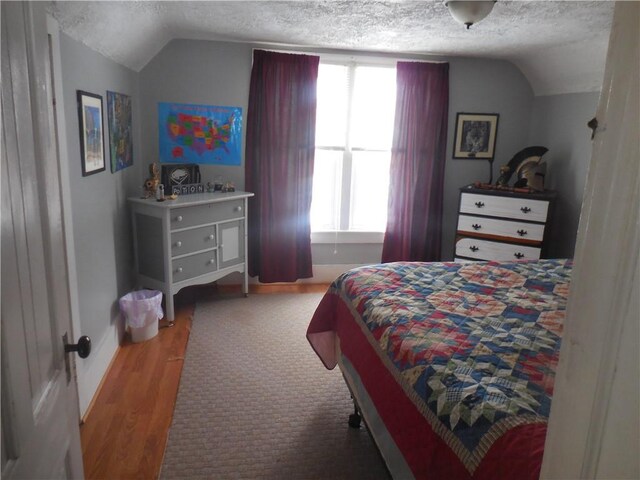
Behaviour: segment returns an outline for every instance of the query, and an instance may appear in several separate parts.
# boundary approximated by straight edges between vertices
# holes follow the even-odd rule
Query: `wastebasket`
[[[121,310],[125,316],[128,325],[130,329],[132,341],[135,343],[146,341],[156,336],[158,332],[158,320],[163,317],[163,311],[161,306],[162,296],[162,292],[155,290],[140,290],[131,292],[120,298],[119,305]]]

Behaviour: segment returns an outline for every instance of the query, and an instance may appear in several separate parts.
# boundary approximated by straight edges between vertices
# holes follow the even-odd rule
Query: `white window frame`
[[[313,231],[311,234],[311,244],[322,244],[379,244],[383,243],[385,232],[359,231]]]
[[[363,231],[349,230],[349,223],[351,214],[352,152],[356,151],[379,152],[383,150],[357,148],[352,150],[350,139],[352,105],[349,105],[347,112],[346,136],[344,146],[320,146],[316,145],[315,149],[343,152],[341,183],[340,221],[339,230],[333,231],[311,231],[311,244],[355,243],[359,244],[372,243],[378,244],[383,242],[385,232],[375,231]],[[375,58],[351,56],[321,55],[319,63],[345,66],[351,69],[349,76],[348,95],[349,101],[352,102],[356,67],[379,67],[396,68],[397,58]]]

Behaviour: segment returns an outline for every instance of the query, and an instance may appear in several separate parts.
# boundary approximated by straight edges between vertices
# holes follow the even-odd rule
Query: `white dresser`
[[[461,188],[454,257],[456,261],[485,260],[510,261],[511,260],[544,258],[548,228],[548,223],[556,196],[555,192],[549,191],[542,193],[518,193],[496,190],[479,189],[471,186]]]
[[[176,199],[159,202],[154,199],[129,198],[132,208],[133,236],[138,287],[143,287],[160,290],[165,294],[166,306],[166,318],[171,322],[175,321],[173,296],[186,286],[213,282],[233,272],[243,273],[243,293],[248,294],[248,274],[246,266],[247,250],[246,228],[248,199],[253,193],[244,192],[216,193],[183,195]]]

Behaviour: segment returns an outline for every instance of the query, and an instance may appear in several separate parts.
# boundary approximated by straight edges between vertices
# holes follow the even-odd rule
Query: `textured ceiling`
[[[517,65],[528,79],[537,95],[600,90],[613,8],[611,1],[513,1],[499,0],[488,17],[468,30],[454,21],[441,0],[402,1],[352,1],[238,1],[166,2],[146,1],[124,2],[51,2],[48,9],[58,21],[64,33],[119,63],[139,72],[171,39],[192,39],[252,42],[279,45],[404,53],[478,57],[506,59]]]

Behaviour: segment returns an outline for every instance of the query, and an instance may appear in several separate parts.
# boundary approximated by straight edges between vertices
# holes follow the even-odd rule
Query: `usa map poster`
[[[238,107],[215,106],[169,103],[158,103],[159,134],[159,145],[160,161],[164,163],[193,163],[200,164],[241,165],[242,117],[242,109]]]

